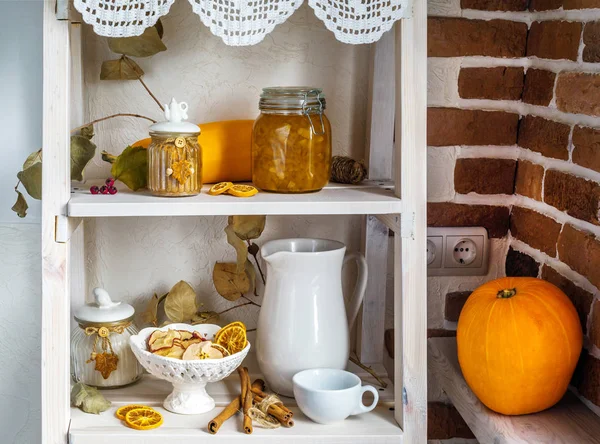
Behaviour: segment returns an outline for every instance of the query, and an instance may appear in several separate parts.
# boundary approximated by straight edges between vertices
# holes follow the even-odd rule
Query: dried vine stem
[[[156,97],[151,91],[142,79],[138,74],[138,79],[142,85],[148,93],[154,100],[163,112],[164,112],[164,107]],[[123,54],[122,58],[132,69],[137,74],[136,70],[132,63],[131,63],[129,58]]]
[[[93,124],[110,119],[117,117],[134,117],[138,118],[145,119],[154,123],[157,121],[149,117],[137,114],[131,113],[118,113],[112,115],[97,119],[85,124],[75,128],[70,131],[75,132]]]
[[[378,382],[381,386],[382,388],[386,388],[387,387],[387,383],[380,378],[374,371],[373,369],[363,364],[357,359],[352,356],[350,356],[349,360],[358,366],[362,369],[366,371],[374,377]]]
[[[263,283],[263,285],[266,285],[266,280],[262,270],[260,266],[260,264],[257,258],[257,255],[251,253],[252,257],[253,257],[257,267]],[[247,243],[249,247],[257,244],[253,244],[250,240],[247,240]]]
[[[256,306],[260,308],[261,306],[262,305],[258,304],[251,300],[246,297],[247,296],[242,295],[242,299],[243,297],[247,302],[242,303],[229,308],[217,313],[214,315],[205,319],[201,322],[196,322],[191,324],[194,325],[206,323],[210,320],[226,313],[235,309],[245,306],[252,305]],[[159,302],[160,304],[160,299]]]

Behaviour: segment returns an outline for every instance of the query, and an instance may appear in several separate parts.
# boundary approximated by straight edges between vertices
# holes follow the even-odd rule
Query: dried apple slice
[[[212,346],[214,345],[211,341],[207,341],[203,343],[202,344],[202,348],[200,352],[200,355],[201,359],[219,359],[223,358],[223,353],[217,349]]]
[[[175,342],[175,339],[180,339],[180,333],[175,330],[168,330],[166,335],[162,337],[157,338],[149,347],[150,351],[153,352],[163,349],[168,348],[173,346]]]
[[[212,343],[211,347],[221,352],[222,356],[223,357],[230,356],[230,352],[224,347],[218,344],[214,343]]]
[[[164,338],[168,333],[168,331],[155,330],[149,337],[148,340],[148,346],[152,345],[156,340],[160,338]]]
[[[190,339],[181,341],[181,345],[186,349],[192,345],[195,344],[200,343],[203,341],[199,338],[192,338]]]
[[[174,358],[177,359],[182,359],[185,349],[180,345],[175,345],[171,347],[158,350],[154,353],[161,356]]]
[[[193,333],[193,337],[201,340],[202,341],[206,341],[208,340],[199,333],[200,332],[194,331]]]
[[[201,359],[200,357],[200,353],[202,348],[202,344],[203,343],[199,342],[198,343],[192,344],[186,349],[183,355],[182,359],[185,360],[197,360]]]
[[[188,340],[194,337],[193,332],[192,332],[185,330],[176,330],[180,333],[182,341],[183,340]]]

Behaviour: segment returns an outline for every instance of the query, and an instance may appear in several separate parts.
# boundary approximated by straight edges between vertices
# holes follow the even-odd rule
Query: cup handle
[[[356,319],[366,290],[368,273],[368,268],[367,263],[363,255],[357,252],[353,252],[346,255],[343,262],[344,264],[352,260],[356,261],[358,268],[358,275],[353,296],[347,311],[348,324],[349,330],[351,330]]]
[[[369,412],[373,410],[377,405],[379,398],[379,394],[376,388],[369,385],[361,386],[361,390],[358,402],[359,403],[357,407],[350,415],[356,415]],[[369,391],[374,395],[374,399],[371,405],[365,406],[362,401],[362,398],[365,392]]]

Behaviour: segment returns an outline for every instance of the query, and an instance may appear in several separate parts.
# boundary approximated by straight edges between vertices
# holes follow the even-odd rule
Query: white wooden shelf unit
[[[463,376],[458,362],[456,338],[430,338],[428,342],[430,368],[443,389],[477,438],[482,443],[509,444],[552,443],[557,444],[600,444],[600,419],[572,393],[568,392],[558,404],[547,410],[533,414],[518,416],[508,416],[499,414],[489,409],[480,402],[468,386]]]
[[[144,193],[121,192],[114,196],[91,196],[83,190],[72,189],[70,177],[70,129],[83,124],[84,95],[81,50],[81,24],[66,12],[64,0],[45,0],[43,35],[43,145],[44,149],[42,217],[42,444],[86,443],[142,444],[195,443],[209,437],[216,442],[364,443],[425,444],[427,423],[426,257],[426,0],[414,0],[410,17],[401,20],[371,48],[370,94],[366,153],[370,178],[378,180],[359,186],[331,185],[317,194],[288,196],[262,193],[250,199],[235,199],[227,196],[209,197],[205,194],[181,199],[156,198]],[[395,364],[388,389],[383,393],[379,407],[371,413],[350,419],[337,426],[322,426],[311,422],[298,413],[295,428],[276,431],[258,431],[249,437],[236,430],[234,420],[214,436],[207,435],[205,428],[209,414],[190,417],[167,414],[164,426],[154,431],[141,433],[127,429],[114,419],[111,411],[99,416],[83,414],[70,407],[69,343],[71,323],[71,294],[75,300],[86,293],[83,260],[83,225],[89,217],[160,216],[203,216],[232,214],[305,215],[311,214],[364,215],[363,250],[370,270],[366,294],[357,331],[357,353],[362,361],[382,370],[386,277],[388,250],[388,229],[394,231],[394,292]],[[116,406],[134,401],[158,405],[166,389],[162,383],[147,377],[141,382],[125,389],[105,392]],[[232,378],[211,388],[219,405],[224,405],[235,390]]]

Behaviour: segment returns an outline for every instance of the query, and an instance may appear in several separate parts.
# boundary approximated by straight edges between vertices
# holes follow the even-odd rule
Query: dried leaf
[[[101,156],[102,160],[111,164],[115,163],[116,160],[118,156],[113,155],[104,150],[101,152]]]
[[[155,27],[157,30],[159,36],[162,40],[164,33],[164,29],[162,23],[163,22],[159,19],[158,19],[155,25]]]
[[[146,28],[144,32],[139,36],[119,38],[108,38],[108,45],[110,50],[116,53],[134,57],[148,57],[154,55],[167,49],[161,39],[161,34],[157,26],[154,27]],[[160,24],[160,30],[162,30],[162,24]]]
[[[239,238],[245,241],[259,238],[265,228],[266,220],[266,216],[262,216],[230,216],[228,219],[228,224],[232,226],[235,233]]]
[[[216,263],[213,270],[213,280],[216,290],[221,296],[230,301],[234,301],[240,298],[242,295],[250,290],[250,281],[245,271],[241,273],[237,273],[237,264],[229,263]]]
[[[83,180],[83,170],[92,158],[95,156],[96,146],[88,137],[81,135],[72,135],[70,141],[71,175],[71,179],[80,181]]]
[[[250,287],[249,292],[253,292],[255,296],[258,296],[256,289],[256,272],[254,266],[250,261],[251,260],[247,260],[245,266],[245,272],[250,282]]]
[[[158,305],[159,299],[157,294],[155,294],[148,303],[146,310],[142,315],[142,321],[146,324],[150,324],[156,327],[158,323],[158,319],[157,315],[158,311]]]
[[[237,263],[236,272],[241,273],[244,271],[246,262],[247,261],[248,251],[245,243],[235,233],[232,225],[226,225],[225,232],[227,236],[227,242],[236,249],[237,257]]]
[[[85,127],[84,127],[80,130],[81,134],[81,136],[86,137],[86,138],[91,140],[93,138],[94,134],[94,129],[93,125],[89,125]]]
[[[23,170],[27,169],[28,168],[37,163],[40,163],[42,160],[42,151],[41,149],[37,151],[30,154],[27,158],[23,165]]]
[[[71,393],[71,402],[74,406],[78,407],[83,411],[87,413],[98,414],[101,412],[105,411],[111,406],[111,402],[107,401],[100,392],[96,388],[90,387],[82,383],[78,383],[73,386]]]
[[[115,179],[119,180],[129,187],[133,191],[146,187],[148,176],[148,150],[142,147],[134,147],[128,146],[116,159],[111,168],[111,174]]]
[[[251,243],[248,247],[248,253],[255,257],[256,259],[256,257],[259,252],[259,247],[257,244],[253,243]]]
[[[42,196],[42,162],[37,162],[17,174],[17,177],[21,182],[24,186],[30,196],[36,199],[40,200]]]
[[[21,218],[22,218],[26,217],[27,213],[28,205],[25,198],[24,197],[20,191],[16,190],[15,190],[18,195],[17,201],[15,203],[12,207],[11,210],[17,213],[17,215]]]
[[[103,61],[101,68],[100,80],[137,80],[144,75],[143,70],[132,60],[125,60],[122,58],[120,59]]]
[[[117,366],[119,358],[116,354],[112,353],[99,353],[94,357],[95,365],[95,370],[100,372],[104,379],[108,379],[110,375],[113,371],[117,370]]]
[[[204,312],[197,313],[192,319],[192,324],[196,324],[215,323],[219,321],[219,315],[217,312],[211,311],[202,311]]]
[[[191,320],[197,311],[196,298],[196,294],[190,284],[184,281],[180,281],[170,290],[165,300],[164,309],[166,316],[173,322],[185,322]]]

